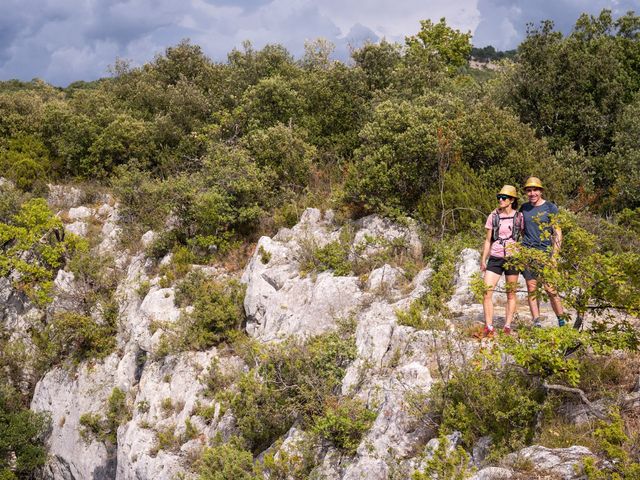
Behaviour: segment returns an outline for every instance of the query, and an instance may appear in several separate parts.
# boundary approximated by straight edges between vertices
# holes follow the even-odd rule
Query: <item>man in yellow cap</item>
[[[520,208],[524,218],[524,230],[521,244],[526,247],[547,251],[553,258],[559,253],[562,241],[562,233],[559,227],[552,228],[550,224],[550,215],[558,214],[558,207],[554,204],[543,199],[544,188],[540,179],[536,177],[529,177],[525,183],[524,188],[529,201]],[[534,294],[537,288],[537,272],[526,268],[523,272],[529,294],[528,302],[532,317],[535,326],[541,327],[539,299]],[[557,317],[559,326],[566,326],[567,318],[557,291],[551,285],[544,285],[552,308]],[[543,234],[544,231],[551,234]]]

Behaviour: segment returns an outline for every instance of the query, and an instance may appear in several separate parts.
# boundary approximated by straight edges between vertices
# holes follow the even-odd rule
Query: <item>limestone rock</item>
[[[157,238],[157,234],[154,231],[150,230],[148,231],[142,235],[141,239],[141,243],[144,248],[146,248],[151,245],[156,238]]]
[[[189,352],[168,358],[164,361],[152,362],[145,366],[137,388],[132,419],[118,430],[117,473],[118,480],[151,479],[172,480],[185,471],[187,466],[180,450],[193,451],[203,447],[209,439],[214,437],[220,426],[224,431],[225,425],[221,418],[215,418],[212,425],[206,425],[193,413],[204,387],[199,378],[208,370],[213,358],[217,358],[217,353],[214,349],[207,352]],[[180,444],[176,449],[167,451],[158,448],[157,431],[171,431]],[[195,439],[185,437],[186,422],[190,422],[198,430]]]
[[[93,210],[85,206],[80,206],[78,207],[70,208],[67,216],[70,221],[86,220],[93,215]]]
[[[580,479],[581,475],[577,473],[579,470],[579,466],[585,457],[593,456],[593,454],[587,447],[579,446],[574,446],[567,448],[557,448],[553,449],[537,445],[533,445],[511,454],[505,458],[505,463],[509,464],[513,464],[523,460],[529,460],[533,465],[535,470],[555,475],[565,480]]]
[[[57,368],[47,373],[36,385],[31,405],[33,411],[50,413],[52,430],[46,441],[49,453],[49,459],[47,465],[48,477],[56,479],[82,479],[86,478],[107,479],[114,478],[116,465],[114,451],[103,443],[94,439],[83,440],[80,435],[80,417],[85,413],[104,413],[106,402],[114,387],[114,373],[117,367],[118,359],[116,355],[112,355],[103,362],[90,367],[84,364],[76,373]]]
[[[58,185],[48,184],[48,188],[49,190],[47,200],[50,207],[55,208],[67,208],[76,207],[82,204],[84,193],[79,188],[68,185]]]
[[[414,258],[420,258],[422,255],[422,247],[417,228],[413,220],[407,218],[407,226],[403,226],[389,219],[380,217],[376,215],[372,215],[361,218],[355,222],[356,232],[353,244],[365,246],[363,255],[369,256],[381,251],[387,245],[393,243],[404,244],[407,249]],[[384,242],[375,241],[372,243],[368,239],[384,240]]]
[[[264,342],[279,339],[292,335],[308,336],[316,335],[335,327],[337,319],[349,317],[358,306],[362,294],[357,277],[335,277],[331,272],[321,272],[314,280],[311,276],[301,277],[296,265],[292,265],[290,260],[293,256],[297,245],[279,243],[266,237],[261,237],[256,252],[243,273],[241,281],[248,285],[244,303],[247,320],[247,333]],[[269,253],[269,261],[265,264],[261,251]]]
[[[82,237],[86,237],[88,233],[88,224],[83,221],[76,221],[72,223],[65,225],[65,231]]]
[[[513,478],[514,474],[512,470],[506,468],[500,467],[487,467],[478,471],[470,480],[507,480]]]
[[[455,313],[469,315],[477,314],[482,312],[482,306],[476,303],[470,288],[472,275],[479,271],[480,254],[476,249],[465,248],[461,253],[456,268],[454,279],[455,284],[454,291],[451,299],[448,303],[448,307]]]

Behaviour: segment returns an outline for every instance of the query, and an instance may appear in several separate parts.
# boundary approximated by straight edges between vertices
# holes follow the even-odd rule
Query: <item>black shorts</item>
[[[519,271],[514,268],[506,269],[504,265],[506,262],[506,258],[501,258],[490,256],[487,263],[486,269],[490,271],[499,275],[505,274],[506,275],[518,275]]]

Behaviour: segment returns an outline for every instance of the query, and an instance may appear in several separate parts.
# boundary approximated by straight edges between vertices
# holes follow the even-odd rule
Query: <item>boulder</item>
[[[85,220],[93,215],[93,210],[85,206],[80,206],[78,207],[70,208],[66,217],[72,222],[80,220]]]
[[[514,477],[514,472],[508,468],[498,467],[485,467],[477,472],[477,473],[470,478],[470,480],[506,480],[510,479]]]
[[[538,445],[534,445],[522,449],[519,451],[508,455],[505,459],[505,464],[513,466],[524,460],[531,462],[535,471],[552,474],[564,480],[576,480],[583,477],[580,473],[580,466],[585,458],[593,456],[593,454],[587,447],[581,446],[574,446],[566,448],[558,448],[552,449]]]
[[[76,221],[70,224],[66,224],[64,227],[66,232],[71,233],[77,235],[81,237],[86,237],[88,233],[88,224],[83,221]]]
[[[76,207],[82,204],[84,197],[84,193],[79,188],[68,185],[58,185],[48,184],[48,191],[47,201],[50,207],[55,208],[67,208]]]

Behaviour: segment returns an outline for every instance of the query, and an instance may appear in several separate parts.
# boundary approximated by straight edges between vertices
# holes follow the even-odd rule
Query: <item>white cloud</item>
[[[490,43],[499,48],[513,48],[523,37],[526,23],[552,17],[561,29],[571,27],[582,10],[596,13],[606,5],[623,12],[638,5],[638,0],[460,0],[371,0],[364,2],[353,0],[90,0],[3,0],[3,12],[0,18],[0,79],[18,78],[28,80],[37,76],[53,83],[63,85],[78,79],[90,80],[105,75],[107,65],[112,64],[117,56],[132,60],[134,64],[142,64],[184,38],[189,38],[215,60],[226,60],[226,54],[245,40],[250,40],[258,49],[268,43],[281,43],[295,55],[302,54],[305,40],[324,37],[336,44],[336,55],[343,59],[348,56],[349,43],[357,43],[366,38],[385,38],[398,41],[419,31],[419,20],[446,17],[448,24],[463,31],[475,32],[474,43],[480,47]]]

